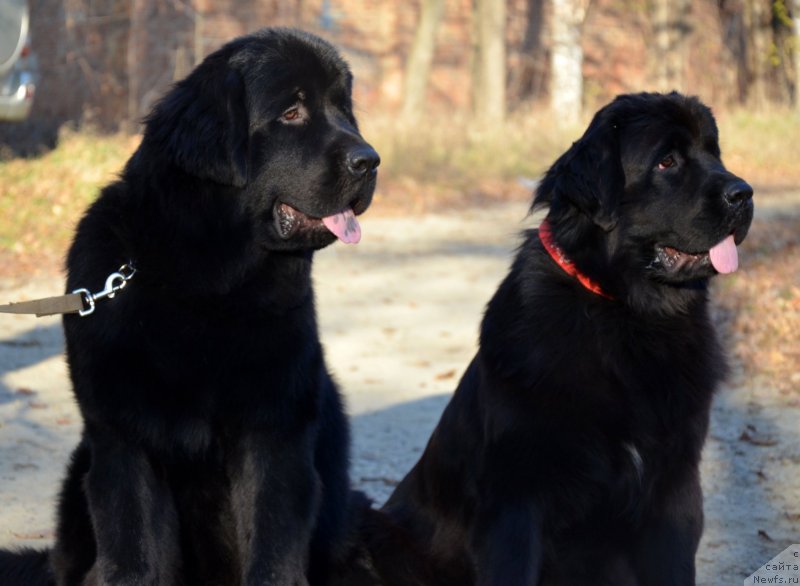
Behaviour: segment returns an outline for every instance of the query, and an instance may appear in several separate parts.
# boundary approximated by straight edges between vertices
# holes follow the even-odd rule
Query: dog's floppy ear
[[[619,129],[614,119],[612,106],[608,106],[598,112],[582,137],[552,165],[541,182],[534,203],[534,208],[549,205],[551,209],[572,205],[578,209],[605,231],[610,231],[617,224],[617,207],[625,186],[625,177],[621,162],[619,139]]]
[[[230,67],[223,56],[215,54],[209,57],[185,79],[178,83],[160,100],[146,120],[144,143],[154,145],[176,165],[191,175],[228,185],[244,186],[248,177],[248,150],[249,128],[244,83],[239,73]]]

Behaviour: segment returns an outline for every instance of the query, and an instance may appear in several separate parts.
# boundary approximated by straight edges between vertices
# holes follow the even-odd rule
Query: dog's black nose
[[[727,185],[724,190],[723,195],[726,202],[730,205],[737,205],[753,197],[753,189],[749,184],[742,180],[737,180]]]
[[[353,149],[348,153],[346,162],[348,170],[351,174],[357,177],[363,176],[370,172],[374,171],[380,163],[380,158],[377,152],[369,145],[363,145]]]

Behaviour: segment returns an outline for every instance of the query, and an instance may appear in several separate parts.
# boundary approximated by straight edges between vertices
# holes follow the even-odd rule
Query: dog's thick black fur
[[[686,585],[695,583],[694,558],[703,527],[702,496],[698,469],[713,392],[727,369],[707,311],[708,281],[715,273],[735,270],[735,247],[745,236],[752,218],[752,188],[722,166],[716,125],[711,112],[696,99],[674,94],[622,95],[597,113],[584,135],[549,170],[538,189],[533,207],[548,207],[547,219],[555,250],[602,290],[594,293],[555,263],[536,230],[526,233],[510,271],[489,304],[481,328],[479,352],[466,371],[418,463],[402,481],[381,511],[367,515],[363,524],[364,541],[383,584],[492,585]],[[708,258],[713,248],[726,250],[727,260]]]
[[[74,453],[60,497],[56,543],[51,553],[0,553],[0,585],[53,583],[60,585],[297,585],[326,583],[329,566],[345,550],[351,497],[348,476],[348,428],[337,389],[326,369],[318,336],[310,273],[313,251],[337,240],[320,218],[335,217],[350,222],[370,205],[379,157],[359,134],[351,103],[352,74],[332,46],[316,37],[287,29],[269,29],[233,41],[213,54],[160,101],[146,121],[143,140],[118,181],[107,187],[80,223],[67,261],[69,289],[101,290],[107,275],[132,262],[136,274],[113,300],[99,301],[94,315],[64,317],[70,375],[86,429]]]

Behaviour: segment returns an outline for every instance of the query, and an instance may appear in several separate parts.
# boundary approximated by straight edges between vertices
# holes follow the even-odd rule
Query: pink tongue
[[[359,243],[361,236],[361,229],[352,209],[349,208],[341,212],[321,219],[325,226],[344,243],[352,244]]]
[[[710,259],[713,266],[718,272],[724,274],[731,273],[737,270],[738,266],[738,255],[733,235],[730,235],[721,242],[710,249]]]

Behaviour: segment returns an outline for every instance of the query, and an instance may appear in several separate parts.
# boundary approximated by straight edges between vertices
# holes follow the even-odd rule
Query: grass
[[[582,128],[560,129],[546,113],[519,114],[487,131],[477,131],[467,115],[457,112],[435,115],[412,125],[385,114],[362,113],[362,132],[383,157],[374,213],[398,211],[404,213],[513,197],[530,197],[529,188],[521,186],[519,178],[536,179],[580,134]],[[139,141],[135,136],[101,136],[86,132],[64,131],[56,149],[38,158],[0,161],[0,252],[4,257],[45,255],[65,249],[78,217],[103,186],[119,172]],[[722,147],[728,167],[756,185],[800,186],[800,166],[796,165],[797,139],[800,134],[800,112],[780,111],[757,115],[742,111],[718,114]]]
[[[383,115],[363,115],[362,133],[376,148],[382,156],[380,187],[377,200],[387,209],[406,208],[424,211],[432,208],[462,204],[464,200],[475,201],[530,195],[526,191],[516,188],[519,178],[537,178],[574,141],[579,138],[589,119],[581,126],[562,130],[546,112],[513,115],[506,123],[484,132],[476,131],[470,118],[462,113],[434,116],[414,125]],[[729,169],[758,187],[800,188],[800,168],[797,164],[797,141],[800,136],[800,111],[780,110],[759,114],[739,110],[717,114],[724,160]]]
[[[38,158],[0,161],[0,249],[4,269],[10,269],[9,263],[16,257],[20,259],[50,258],[63,253],[71,237],[75,224],[85,208],[96,198],[100,188],[114,178],[134,149],[137,142],[135,138],[120,136],[104,136],[68,131],[61,134],[58,148]]]
[[[459,187],[468,187],[489,177],[497,179],[514,179],[519,176],[538,177],[573,141],[578,139],[589,120],[582,125],[564,129],[557,125],[547,112],[513,115],[506,123],[483,132],[476,130],[470,117],[460,113],[431,117],[419,123],[406,123],[394,117],[365,115],[362,127],[363,134],[380,151],[383,162],[381,171],[392,177],[412,177],[423,183],[447,182]],[[800,186],[800,168],[797,164],[797,141],[800,136],[800,111],[786,109],[756,115],[744,109],[717,114],[722,149],[727,166],[753,183],[784,183]]]
[[[458,207],[467,202],[482,202],[513,197],[529,197],[530,190],[521,186],[520,179],[534,179],[541,175],[560,153],[564,151],[578,135],[578,128],[566,132],[555,125],[543,114],[517,115],[504,124],[485,130],[476,129],[470,117],[461,112],[432,116],[412,123],[385,115],[363,116],[362,133],[381,155],[379,187],[376,196],[376,208],[389,212],[410,210],[419,212],[446,207]]]
[[[362,132],[382,156],[379,185],[372,213],[411,213],[510,198],[530,198],[530,188],[522,185],[519,178],[536,178],[581,134],[582,128],[563,130],[544,114],[518,115],[488,131],[476,132],[469,118],[459,113],[438,114],[416,124],[405,124],[389,115],[362,113]],[[138,143],[137,137],[105,136],[69,131],[62,133],[57,149],[38,158],[0,161],[0,277],[23,278],[59,265],[78,218],[104,185],[115,178]],[[742,249],[743,271],[717,282],[717,319],[728,337],[724,344],[733,348],[748,377],[754,377],[784,393],[797,393],[800,386],[800,257],[800,214],[789,218],[756,221]],[[800,131],[800,112],[780,111],[760,114],[739,111],[717,114],[726,166],[755,185],[757,191],[771,186],[794,191],[800,189],[800,166],[796,164]]]
[[[718,115],[721,147],[727,168],[757,185],[800,188],[800,167],[797,163],[798,148],[798,139],[800,135],[800,111],[779,109],[768,113],[755,114],[743,109]]]
[[[565,131],[557,127],[543,114],[516,116],[504,124],[485,130],[478,130],[468,115],[455,113],[447,116],[438,116],[412,123],[386,116],[370,117],[363,125],[363,133],[381,154],[383,170],[393,177],[413,177],[422,182],[430,183],[447,182],[464,188],[488,177],[499,179],[513,179],[520,176],[535,177],[541,174],[557,154],[563,151],[577,136],[577,129]]]

